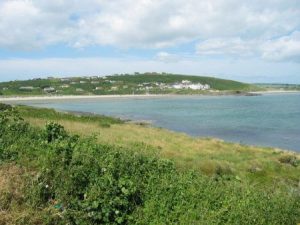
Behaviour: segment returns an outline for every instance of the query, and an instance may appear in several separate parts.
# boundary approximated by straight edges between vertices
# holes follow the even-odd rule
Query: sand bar
[[[79,96],[74,95],[54,96],[33,96],[7,97],[0,97],[0,101],[2,102],[17,101],[25,101],[44,100],[66,100],[71,99],[69,100],[76,99],[95,99],[114,98],[145,98],[152,97],[150,98],[157,97],[175,96],[177,95],[170,95],[166,94],[156,95],[148,94],[150,95],[77,95]]]
[[[168,94],[149,94],[145,95],[63,95],[59,96],[59,95],[37,96],[15,96],[11,97],[11,96],[4,97],[4,96],[0,97],[0,102],[22,101],[47,100],[73,100],[79,99],[77,100],[86,99],[97,99],[118,98],[145,98],[166,97],[175,97],[194,96],[198,96],[196,95],[188,95]],[[294,90],[289,91],[279,90],[274,90],[270,91],[263,91],[247,92],[250,94],[260,94],[258,95],[269,94],[300,93],[300,91]],[[216,93],[213,93],[209,94],[199,94],[199,96],[224,96],[229,95],[227,94],[222,94],[220,93],[216,95]],[[230,95],[234,95],[236,94],[228,94]]]

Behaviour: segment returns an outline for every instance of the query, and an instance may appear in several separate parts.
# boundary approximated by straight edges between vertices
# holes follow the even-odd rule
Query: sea
[[[300,152],[300,93],[279,93],[275,94],[265,94],[257,96],[171,96],[153,97],[105,98],[65,100],[22,101],[22,104],[39,107],[53,108],[59,110],[93,113],[117,117],[124,119],[140,121],[147,121],[154,126],[165,128],[175,131],[182,132],[197,137],[212,137],[222,139],[226,141],[250,145],[270,147],[275,147]]]

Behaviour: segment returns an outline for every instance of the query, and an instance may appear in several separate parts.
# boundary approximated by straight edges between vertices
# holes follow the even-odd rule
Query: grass
[[[300,221],[299,154],[289,152],[277,149],[254,147],[224,142],[216,139],[200,139],[143,124],[134,124],[107,117],[98,116],[74,115],[46,109],[38,109],[22,106],[12,108],[8,107],[1,107],[0,114],[0,224],[112,224],[273,224],[295,224]]]
[[[294,157],[295,163],[299,158],[299,154],[289,152],[278,149],[250,146],[233,143],[229,143],[218,139],[206,138],[195,138],[184,134],[150,126],[140,125],[129,123],[116,123],[110,124],[109,128],[101,126],[101,120],[108,118],[99,116],[89,121],[85,119],[78,117],[74,120],[74,116],[69,114],[59,113],[49,109],[35,109],[23,106],[18,109],[24,118],[34,126],[43,127],[49,119],[63,125],[68,132],[84,136],[92,136],[96,139],[98,143],[112,144],[123,149],[133,149],[144,154],[155,155],[172,160],[176,163],[177,167],[184,170],[189,169],[197,170],[209,175],[215,174],[217,169],[221,167],[230,167],[232,172],[242,179],[249,180],[256,183],[281,182],[289,182],[298,184],[300,175],[300,168],[287,163],[283,163],[283,158]],[[56,117],[49,117],[48,113],[55,113]]]

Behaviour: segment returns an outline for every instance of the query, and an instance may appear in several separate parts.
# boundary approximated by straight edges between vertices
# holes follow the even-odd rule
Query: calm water
[[[216,97],[208,96],[187,96],[171,97],[149,98],[106,99],[88,100],[64,100],[43,102],[37,101],[25,103],[29,105],[43,107],[48,107],[65,110],[91,112],[136,120],[147,120],[152,122],[156,126],[167,128],[176,131],[184,132],[194,136],[217,137],[225,140],[247,144],[278,147],[291,150],[300,151],[300,93],[295,94],[276,94],[250,97],[244,96],[220,96]]]

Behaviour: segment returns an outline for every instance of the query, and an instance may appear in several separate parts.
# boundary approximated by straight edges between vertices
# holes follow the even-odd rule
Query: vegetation
[[[93,136],[98,143],[108,145],[112,144],[118,148],[125,149],[130,149],[140,153],[169,159],[175,162],[178,169],[183,170],[187,170],[192,169],[210,176],[215,174],[217,170],[222,169],[237,176],[241,179],[253,182],[257,185],[265,185],[271,182],[298,184],[300,175],[300,167],[289,166],[298,163],[299,155],[277,149],[257,147],[242,145],[234,143],[228,143],[218,139],[202,138],[194,138],[187,135],[159,128],[151,127],[145,123],[133,122],[128,123],[124,121],[111,123],[108,117],[104,117],[98,116],[93,119],[86,120],[79,115],[75,116],[69,113],[57,112],[51,109],[46,109],[34,108],[26,106],[18,106],[17,109],[25,120],[37,127],[43,128],[46,123],[50,120],[63,125],[68,132],[74,134],[85,137]],[[104,127],[102,124],[108,124]],[[290,161],[292,163],[285,163]]]
[[[300,84],[278,84],[274,83],[276,84],[256,84],[256,86],[264,89],[267,90],[271,91],[275,90],[279,90],[294,91],[300,91]]]
[[[0,90],[4,96],[12,96],[53,95],[96,95],[119,94],[190,94],[197,94],[218,93],[222,92],[222,94],[241,93],[253,90],[258,90],[255,86],[235,81],[215,78],[211,77],[191,76],[181,75],[150,73],[141,74],[137,73],[134,75],[118,75],[103,77],[88,77],[60,78],[36,79],[21,81],[13,81],[0,83]],[[210,90],[175,89],[171,87],[173,83],[182,82],[182,80],[187,80],[193,83],[198,83],[210,85]]]
[[[0,120],[0,224],[295,224],[300,221],[300,200],[298,183],[299,181],[299,155],[267,149],[261,149],[229,144],[214,140],[193,140],[204,145],[198,151],[210,152],[208,143],[212,142],[210,148],[214,145],[221,153],[207,154],[214,160],[218,160],[219,164],[210,176],[206,175],[201,168],[192,170],[188,161],[179,159],[185,149],[180,149],[184,144],[174,147],[173,153],[177,152],[179,156],[163,155],[155,155],[154,152],[162,152],[171,147],[162,145],[148,144],[142,142],[149,137],[151,142],[158,137],[151,137],[152,128],[131,124],[121,123],[117,120],[100,117],[91,118],[87,120],[85,116],[76,116],[44,109],[37,109],[26,107],[12,107],[1,105]],[[111,139],[105,140],[105,134],[116,128],[139,130],[141,134],[136,136],[135,144],[120,140],[115,143]],[[265,166],[256,164],[241,173],[234,169],[240,169],[239,160],[249,164],[249,157],[253,162],[254,155],[263,158]],[[235,149],[227,154],[238,153],[232,163],[225,164],[226,152],[222,151],[223,146]],[[173,133],[167,133],[169,138],[166,142],[175,144],[175,138],[181,137],[181,142],[186,141],[188,137]],[[66,129],[55,121],[72,124],[79,130]],[[102,120],[109,124],[110,128],[101,127]],[[149,129],[148,137],[138,139]],[[258,181],[266,178],[266,182],[258,186]],[[193,150],[183,153],[187,155],[200,146],[194,146]],[[257,177],[251,180],[247,174],[252,174]],[[274,171],[278,172],[277,177],[271,177]],[[94,136],[81,135],[94,132]],[[84,124],[90,131],[82,130]],[[161,130],[158,136],[167,131]],[[126,134],[131,139],[130,131]],[[103,134],[104,139],[99,138]],[[46,125],[40,126],[47,121]]]

